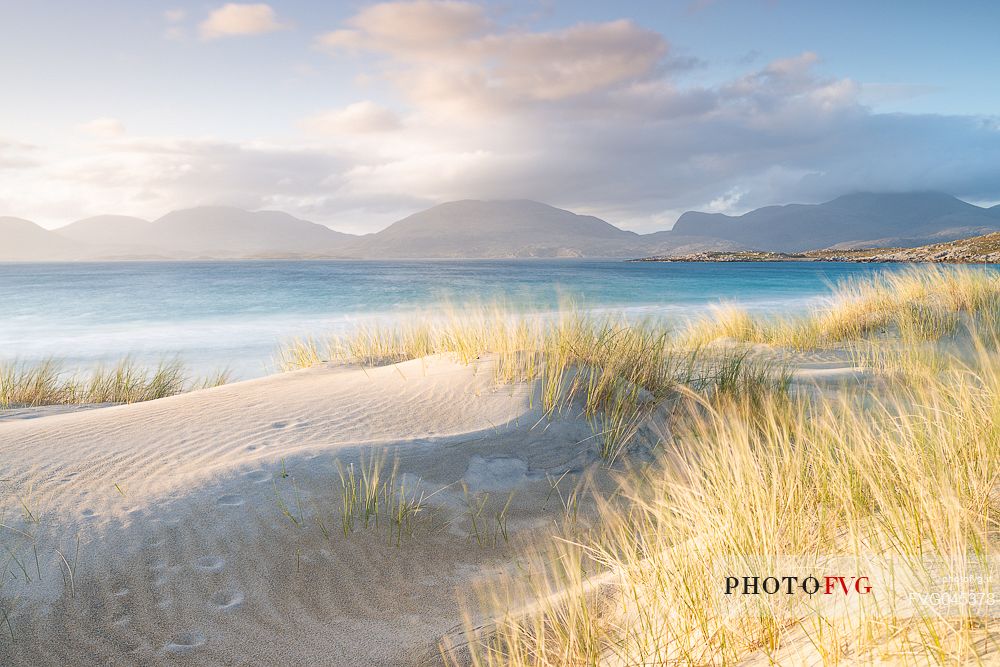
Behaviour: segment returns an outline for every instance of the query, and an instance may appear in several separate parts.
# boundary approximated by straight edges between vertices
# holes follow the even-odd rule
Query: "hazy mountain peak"
[[[636,234],[622,230],[599,218],[581,215],[536,201],[522,199],[518,200],[462,200],[440,204],[407,217],[372,236],[372,251],[388,256],[433,257],[487,257],[610,256],[623,252],[623,246],[639,238]]]
[[[29,261],[76,259],[80,253],[80,244],[56,235],[33,222],[20,218],[8,216],[0,216],[0,260]]]
[[[42,231],[42,228],[35,223],[25,219],[13,216],[0,216],[0,225],[2,225],[4,231],[25,230],[32,228],[36,228]]]
[[[876,239],[880,242],[894,240],[908,244],[919,243],[945,230],[995,228],[1000,224],[1000,217],[948,194],[936,192],[883,193],[859,192],[845,195],[824,203],[807,205],[799,204],[756,209],[740,216],[687,212],[679,218],[673,229],[678,234],[699,234],[734,241],[756,249],[783,251],[801,251],[847,243],[854,244]]]

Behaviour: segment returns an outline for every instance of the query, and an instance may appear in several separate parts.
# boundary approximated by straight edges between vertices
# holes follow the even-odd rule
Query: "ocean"
[[[572,303],[579,309],[626,312],[631,317],[655,316],[683,321],[719,302],[735,302],[760,313],[803,310],[823,300],[837,281],[900,268],[896,266],[846,263],[636,263],[588,260],[430,260],[422,261],[235,261],[0,264],[0,360],[32,362],[51,357],[62,360],[70,367],[84,367],[129,355],[144,364],[177,357],[195,374],[207,374],[226,367],[239,379],[273,373],[278,346],[290,338],[334,333],[373,319],[386,322],[414,315],[430,317],[447,309],[500,302],[545,313]]]

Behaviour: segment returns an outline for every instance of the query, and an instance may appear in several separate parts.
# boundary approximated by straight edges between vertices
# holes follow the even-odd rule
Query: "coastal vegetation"
[[[269,470],[249,470],[244,485],[198,500],[230,513],[261,496],[281,518],[272,530],[288,530],[298,538],[291,556],[265,541],[259,551],[293,582],[330,580],[322,550],[358,550],[366,560],[390,548],[394,560],[424,549],[443,560],[460,545],[502,563],[500,576],[467,591],[465,626],[440,641],[440,656],[446,663],[480,665],[818,663],[986,664],[1000,652],[995,606],[1000,518],[1000,274],[988,269],[925,266],[840,283],[825,302],[802,314],[762,316],[730,304],[682,324],[573,311],[544,316],[487,308],[385,326],[372,324],[329,339],[299,339],[283,349],[279,360],[286,371],[335,362],[353,367],[345,373],[310,372],[260,381],[270,387],[301,382],[310,388],[282,394],[289,402],[258,403],[267,418],[246,419],[245,434],[220,433],[194,442],[225,443],[240,466],[265,441],[283,456],[306,442],[325,443],[346,404],[359,434],[395,419],[392,406],[373,419],[363,409],[409,390],[422,359],[439,354],[482,387],[520,385],[531,406],[531,420],[518,432],[497,425],[462,443],[486,456],[507,436],[501,463],[482,458],[480,480],[514,479],[530,454],[519,447],[523,436],[554,427],[530,446],[586,450],[565,489],[561,471],[517,497],[509,488],[469,489],[463,483],[474,468],[448,439],[422,473],[452,465],[440,491],[413,473],[414,459],[383,458],[364,447],[339,447],[335,465],[299,456]],[[175,361],[145,371],[130,360],[85,376],[56,364],[8,365],[0,373],[1,405],[136,401],[167,396],[198,386]],[[728,579],[841,576],[846,594],[726,595]],[[325,401],[349,373],[351,403],[337,403],[320,418],[302,403],[308,395]],[[446,374],[413,390],[478,405]],[[118,472],[107,492],[137,503],[142,483]],[[435,399],[422,427],[433,433],[451,406]],[[835,361],[833,380],[815,381],[809,363]],[[87,590],[67,558],[70,592]],[[10,563],[28,580],[29,561],[16,552]],[[23,522],[38,516],[32,503],[21,502]],[[354,400],[369,388],[379,400]],[[452,512],[451,522],[435,522],[439,512]],[[417,447],[427,457],[437,444]],[[191,457],[198,471],[207,458]]]
[[[583,531],[576,520],[524,554],[517,572],[484,588],[462,638],[441,643],[446,662],[488,665],[639,664],[724,664],[750,660],[781,664],[854,661],[951,664],[980,661],[999,650],[995,614],[980,602],[995,591],[996,557],[1000,536],[1000,429],[995,418],[1000,405],[1000,276],[987,270],[924,268],[842,283],[826,303],[804,316],[761,318],[735,307],[723,307],[679,330],[575,315],[552,320],[519,320],[500,313],[392,329],[370,328],[325,343],[299,342],[285,356],[291,366],[333,357],[379,364],[447,352],[467,362],[487,354],[497,355],[497,379],[504,382],[539,381],[544,409],[551,414],[575,407],[617,433],[605,458],[621,461],[614,494],[595,493],[596,515]],[[728,597],[720,593],[726,575],[784,573],[792,564],[817,572],[870,576],[878,593],[839,604],[802,595]],[[841,353],[872,379],[839,386],[835,392],[790,392],[783,356],[819,349]],[[668,419],[652,462],[621,458],[640,422]],[[966,602],[945,606],[926,603],[926,591],[954,594]],[[651,407],[669,402],[667,415]]]
[[[995,596],[1000,525],[1000,429],[996,417],[1000,399],[1000,363],[996,275],[963,271],[916,270],[871,282],[842,285],[829,308],[793,324],[761,321],[735,309],[718,312],[710,325],[699,323],[687,340],[728,339],[837,345],[846,341],[892,364],[867,364],[879,373],[877,383],[844,385],[833,396],[745,391],[721,402],[692,394],[674,419],[659,460],[621,473],[618,493],[600,498],[597,520],[585,535],[567,531],[528,555],[520,573],[482,591],[481,605],[495,621],[485,627],[469,624],[463,653],[445,642],[445,658],[464,655],[475,665],[674,664],[897,662],[903,664],[982,664],[998,651],[995,607],[981,603]],[[855,575],[880,573],[878,594],[839,606],[804,595],[723,595],[723,580],[726,575],[785,574],[806,563],[809,571],[847,570]],[[913,346],[931,341],[937,344],[913,355]]]
[[[1000,357],[982,344],[973,365],[947,358],[942,371],[930,372],[922,365],[881,392],[857,391],[822,400],[793,399],[772,394],[712,404],[693,398],[689,412],[676,421],[660,461],[623,474],[619,494],[602,500],[598,518],[589,533],[559,535],[528,557],[521,573],[483,591],[482,605],[496,621],[486,628],[469,628],[474,665],[651,664],[730,664],[752,659],[769,664],[896,662],[903,664],[976,664],[998,650],[995,608],[977,603],[994,594],[1000,513],[997,491],[1000,466],[1000,429],[995,418],[1000,400]],[[725,576],[802,574],[807,573],[869,576],[879,594],[853,599],[848,609],[832,604],[828,595],[723,595]],[[929,590],[963,602],[950,605],[921,604]]]
[[[68,370],[59,361],[48,359],[36,364],[11,362],[0,364],[0,409],[52,405],[116,403],[132,403],[157,399],[177,394],[187,390],[225,384],[229,378],[228,371],[220,371],[213,376],[194,380],[189,378],[183,364],[178,360],[161,361],[154,369],[143,366],[127,357],[112,365],[98,367],[89,372]]]

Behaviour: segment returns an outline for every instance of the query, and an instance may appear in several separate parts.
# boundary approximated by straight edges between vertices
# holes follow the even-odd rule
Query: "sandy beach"
[[[14,643],[2,642],[3,664],[143,664],[184,661],[200,664],[413,664],[436,655],[436,638],[461,623],[458,592],[509,562],[511,546],[503,539],[481,546],[470,531],[464,483],[471,497],[486,499],[482,519],[488,526],[509,497],[509,542],[556,517],[554,503],[545,504],[554,477],[568,489],[597,458],[586,422],[570,419],[540,424],[541,410],[531,407],[531,386],[496,386],[489,360],[469,365],[435,357],[378,368],[321,367],[130,405],[0,421],[0,449],[5,462],[4,547],[18,551],[34,536],[39,567],[29,546],[20,551],[31,579],[3,592],[18,599],[10,615]],[[408,484],[430,495],[426,516],[400,548],[388,543],[385,529],[360,529],[345,538],[337,521],[340,486],[336,462],[359,465],[382,451],[397,462]],[[301,526],[282,515],[279,498],[303,518]],[[316,519],[327,522],[328,538]]]
[[[570,494],[585,476],[599,484],[604,474],[590,425],[578,414],[549,420],[539,406],[537,382],[498,386],[490,357],[465,366],[443,354],[375,368],[329,365],[123,406],[55,406],[5,411],[0,422],[0,450],[5,461],[4,546],[10,553],[6,568],[27,571],[5,588],[13,642],[0,643],[3,664],[44,665],[95,663],[134,664],[440,664],[438,642],[445,633],[460,633],[469,590],[510,569],[516,549],[534,534],[545,535],[564,514],[555,494]],[[339,470],[354,464],[359,469],[377,457],[398,467],[402,484],[427,496],[426,507],[398,546],[384,526],[341,533]],[[851,380],[857,372],[841,361],[801,365],[800,382],[808,387]],[[496,519],[502,510],[504,537]]]

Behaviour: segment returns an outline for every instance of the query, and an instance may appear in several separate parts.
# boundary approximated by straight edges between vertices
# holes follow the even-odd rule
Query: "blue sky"
[[[678,2],[270,2],[40,2],[0,2],[0,172],[0,214],[20,215],[52,227],[86,215],[117,211],[153,218],[177,207],[218,203],[281,209],[349,231],[371,231],[424,206],[451,198],[530,197],[597,215],[640,232],[664,228],[689,208],[738,212],[763,204],[820,200],[858,189],[942,189],[979,203],[1000,200],[1000,87],[994,84],[1000,56],[1000,7],[991,3],[883,2],[682,1]]]

